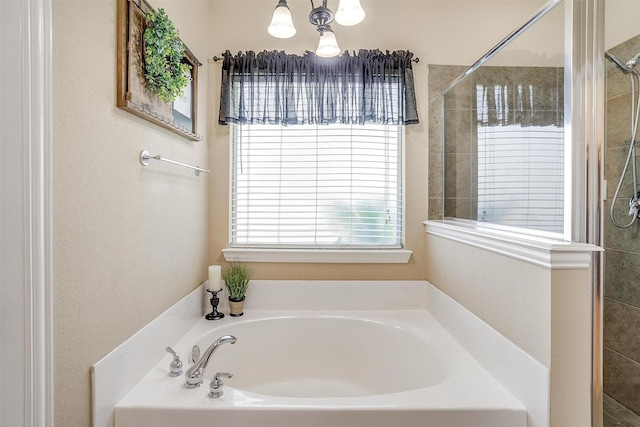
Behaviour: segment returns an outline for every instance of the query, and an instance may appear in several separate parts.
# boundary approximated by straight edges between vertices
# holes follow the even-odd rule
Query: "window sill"
[[[370,264],[397,264],[408,263],[413,251],[403,249],[371,249],[367,250],[363,249],[342,250],[320,249],[281,249],[227,248],[222,250],[224,256],[226,261],[255,262],[292,263],[347,263]]]
[[[474,221],[461,221],[455,220],[433,221],[424,221],[426,233],[480,248],[550,269],[578,269],[591,268],[592,260],[592,253],[602,251],[600,247],[590,244],[553,239],[509,232],[503,232],[476,226]]]

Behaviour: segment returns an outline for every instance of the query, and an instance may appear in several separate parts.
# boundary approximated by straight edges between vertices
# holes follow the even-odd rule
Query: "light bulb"
[[[316,55],[323,57],[335,57],[340,53],[340,49],[337,43],[335,35],[328,25],[326,29],[323,33],[321,33],[318,46],[316,50]]]
[[[280,0],[274,11],[271,23],[268,28],[268,32],[273,36],[279,38],[289,38],[295,36],[296,30],[292,21],[290,10],[285,0]]]
[[[352,26],[362,22],[365,17],[365,12],[361,6],[359,0],[340,0],[339,6],[337,11],[335,15],[335,19],[340,25],[347,26]]]

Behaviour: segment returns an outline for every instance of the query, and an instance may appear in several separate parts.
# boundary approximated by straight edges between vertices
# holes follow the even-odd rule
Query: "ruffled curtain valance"
[[[531,126],[547,126],[554,125],[562,128],[564,122],[563,107],[563,69],[554,67],[486,67],[483,74],[475,77],[475,105],[477,109],[476,124],[483,126],[503,126],[517,124],[524,127]]]
[[[228,51],[223,55],[219,124],[225,125],[229,123],[250,124],[357,124],[372,123],[402,125],[417,124],[418,120],[412,65],[413,53],[406,51],[382,52],[378,50],[361,50],[353,56],[347,52],[337,58],[320,58],[309,52],[302,56],[275,51],[257,53],[250,51],[233,55]]]

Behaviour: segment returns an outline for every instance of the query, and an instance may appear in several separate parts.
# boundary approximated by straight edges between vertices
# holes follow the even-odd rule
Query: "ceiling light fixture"
[[[275,9],[270,26],[268,28],[268,32],[273,36],[279,38],[289,38],[295,36],[296,30],[293,24],[290,10],[287,4],[286,0],[279,0],[279,2]]]
[[[312,10],[309,16],[309,21],[316,26],[320,36],[318,47],[316,50],[317,55],[323,57],[330,57],[337,56],[340,52],[335,35],[330,25],[334,18],[334,14],[327,6],[327,0],[323,0],[321,6],[315,7],[312,0],[311,1]],[[296,31],[291,18],[291,13],[286,0],[279,0],[278,4],[275,9],[271,23],[268,29],[269,34],[275,37],[282,38],[288,38],[294,36]],[[365,18],[365,13],[360,4],[360,0],[340,0],[335,18],[337,23],[346,26],[351,26],[360,23]]]
[[[337,12],[336,11],[335,18],[336,22],[344,26],[351,26],[356,25],[363,21],[365,17],[365,12],[361,6],[359,0],[340,0]]]
[[[340,47],[338,46],[336,38],[334,33],[329,25],[324,25],[322,32],[319,25],[318,30],[320,33],[319,43],[316,50],[316,54],[321,57],[333,57],[339,55],[340,51]]]

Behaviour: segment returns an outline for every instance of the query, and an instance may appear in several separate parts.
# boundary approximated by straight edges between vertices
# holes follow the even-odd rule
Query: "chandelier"
[[[315,7],[313,1],[311,0],[311,5],[312,9],[309,17],[309,21],[316,26],[320,36],[319,43],[315,53],[322,57],[330,57],[337,56],[341,51],[339,47],[334,33],[330,25],[334,19],[334,14],[327,6],[327,0],[323,0],[321,6]],[[269,34],[278,38],[289,38],[294,36],[296,32],[286,0],[279,0],[274,12],[271,23],[268,29]],[[335,15],[335,21],[339,24],[345,26],[351,26],[359,23],[365,18],[365,12],[362,8],[359,0],[340,0],[337,11]]]

